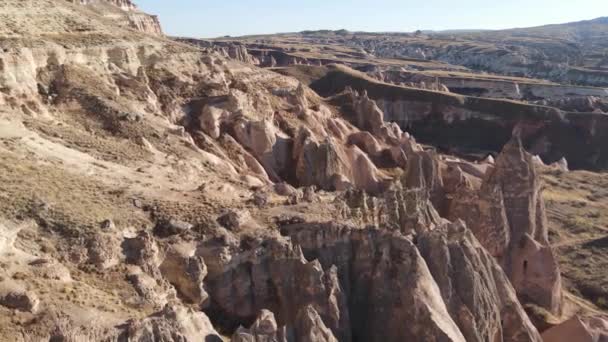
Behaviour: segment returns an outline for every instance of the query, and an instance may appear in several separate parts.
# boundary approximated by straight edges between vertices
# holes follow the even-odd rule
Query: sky
[[[535,26],[591,19],[608,15],[608,0],[411,0],[221,0],[135,0],[141,9],[149,13],[159,15],[164,30],[168,35],[208,38],[229,35],[233,36],[324,29],[347,29],[353,31],[388,32],[409,32],[417,30],[480,29],[499,29]]]

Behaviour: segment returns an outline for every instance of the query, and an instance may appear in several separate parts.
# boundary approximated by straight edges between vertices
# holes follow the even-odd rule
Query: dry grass
[[[546,187],[545,196],[550,227],[550,238],[556,249],[567,289],[573,293],[589,301],[601,309],[608,310],[608,256],[608,174],[581,171],[567,173],[545,172],[544,176]]]
[[[4,160],[0,165],[0,216],[8,219],[19,220],[30,218],[37,220],[53,229],[57,229],[68,235],[72,232],[78,234],[83,230],[97,230],[100,222],[107,219],[112,219],[120,226],[143,226],[148,220],[144,214],[135,210],[131,202],[119,188],[113,189],[94,180],[70,173],[61,168],[48,164],[44,164],[18,157],[10,153],[0,152],[0,159]]]

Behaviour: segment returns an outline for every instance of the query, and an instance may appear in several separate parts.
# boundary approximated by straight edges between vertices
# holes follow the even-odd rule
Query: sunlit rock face
[[[493,166],[486,174],[479,190],[472,190],[464,186],[453,196],[447,212],[448,219],[464,219],[482,243],[500,262],[518,294],[525,301],[532,302],[554,313],[560,314],[562,305],[561,278],[558,264],[549,244],[547,222],[542,191],[542,185],[531,154],[525,152],[519,139],[515,138],[507,144]]]
[[[159,19],[156,15],[152,15],[139,11],[138,7],[130,0],[66,0],[77,4],[94,6],[100,3],[110,4],[123,12],[124,13],[118,14],[104,11],[102,6],[101,9],[101,14],[122,22],[126,23],[128,27],[135,29],[139,31],[155,35],[163,35],[163,33]]]

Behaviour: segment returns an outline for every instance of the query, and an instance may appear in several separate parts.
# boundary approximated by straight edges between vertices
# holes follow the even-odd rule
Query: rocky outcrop
[[[158,266],[161,264],[162,260],[157,242],[153,235],[146,231],[140,231],[134,238],[127,238],[122,242],[123,254],[124,254],[126,263],[139,266],[146,272],[150,274],[157,275],[158,273]]]
[[[111,4],[119,8],[124,11],[132,11],[137,9],[137,6],[130,0],[67,0],[67,1],[79,4],[85,5],[92,4],[96,2],[103,2]]]
[[[286,329],[278,327],[274,314],[267,310],[262,310],[254,323],[249,329],[243,327],[239,327],[232,337],[230,342],[267,342],[265,341],[287,342]]]
[[[460,193],[453,193],[447,209],[447,217],[451,219],[463,218],[482,243],[500,262],[520,297],[525,301],[530,301],[554,313],[559,313],[562,305],[561,278],[558,265],[548,241],[548,231],[540,178],[534,164],[532,156],[524,150],[520,140],[515,137],[503,150],[497,159],[494,167],[488,171],[478,192],[465,185],[459,188]]]
[[[295,341],[308,342],[336,342],[338,341],[333,334],[325,325],[319,314],[317,312],[312,305],[309,305],[300,310],[296,319],[296,325],[294,335],[296,336]]]
[[[174,286],[185,303],[197,305],[201,307],[205,305],[208,299],[208,295],[203,286],[203,281],[207,274],[207,268],[202,258],[195,256],[195,248],[189,244],[183,244],[179,245],[172,245],[160,267],[161,275]]]
[[[181,307],[171,306],[167,306],[162,311],[156,314],[142,320],[128,322],[124,331],[119,335],[118,340],[124,340],[141,342],[162,341],[172,342],[185,341],[193,341],[220,342],[222,339],[212,326],[208,318],[204,313],[195,311]]]
[[[369,98],[366,91],[363,91],[361,95],[351,89],[347,89],[346,92],[350,94],[353,108],[356,115],[355,120],[356,124],[360,129],[369,131],[375,135],[380,135],[380,130],[384,123],[384,114],[374,101]]]
[[[608,340],[608,319],[600,317],[580,317],[576,316],[544,332],[542,336],[544,342],[560,342],[575,341],[573,340],[584,342],[602,342]]]
[[[409,189],[398,182],[393,185],[379,196],[372,196],[362,190],[350,189],[343,194],[344,205],[341,212],[342,217],[360,222],[364,226],[370,226],[391,231],[398,231],[405,235],[433,229],[445,222],[439,215],[430,201],[429,193],[424,189]]]
[[[149,34],[162,36],[163,33],[158,16],[148,14],[141,12],[131,0],[67,0],[67,1],[83,5],[88,5],[96,9],[100,10],[100,14],[108,17],[114,20],[119,20],[119,22],[124,23],[130,28]],[[101,2],[110,4],[116,7],[116,9],[124,12],[119,14],[113,13],[107,13],[103,7],[96,6],[96,4]]]
[[[13,281],[3,281],[0,285],[0,305],[5,307],[23,312],[27,312],[36,313],[39,307],[40,301],[37,295],[33,292],[27,290],[24,286]]]
[[[382,185],[378,170],[370,158],[356,146],[345,149],[337,144],[338,142],[328,137],[324,142],[318,142],[309,130],[303,129],[299,134],[294,146],[294,154],[296,166],[295,174],[300,184],[305,186],[316,185],[324,189],[333,190],[342,190],[353,187],[376,193],[381,189]]]
[[[467,341],[488,341],[492,340],[515,341],[540,341],[538,334],[519,303],[517,296],[499,265],[476,240],[471,232],[464,227],[460,222],[452,226],[445,227],[423,234],[418,239],[418,246],[440,288],[443,298],[450,313],[460,328]]]
[[[440,167],[438,155],[433,151],[414,151],[409,153],[407,167],[401,181],[406,188],[421,189],[428,192],[431,201],[436,208],[441,208],[444,196],[442,171]]]
[[[223,239],[208,241],[200,245],[197,253],[205,258],[209,271],[205,285],[211,297],[211,304],[208,310],[211,316],[220,319],[217,323],[223,328],[231,330],[246,322],[252,322],[262,309],[267,309],[277,315],[278,325],[295,327],[300,310],[312,304],[327,326],[341,340],[350,341],[350,322],[343,293],[337,278],[336,268],[323,268],[317,261],[309,262],[304,258],[299,249],[284,241],[273,239],[255,242],[244,250],[240,250],[239,242]]]
[[[244,63],[253,64],[257,64],[259,63],[256,58],[250,55],[245,45],[237,43],[227,44],[227,46],[217,46],[215,51],[219,51],[223,55],[227,57]]]
[[[305,229],[295,232],[293,227],[288,233],[294,241],[302,246],[304,253],[314,253],[323,265],[336,264],[348,300],[353,334],[357,340],[378,341],[396,341],[414,339],[423,337],[427,340],[465,341],[463,336],[449,315],[441,298],[436,284],[433,280],[425,263],[411,241],[388,234],[366,230],[354,231],[338,227],[321,227],[314,229]],[[317,234],[324,234],[323,242],[316,239]],[[406,327],[400,322],[409,322]],[[408,309],[413,307],[418,309],[414,311]]]
[[[237,243],[206,242],[199,246],[199,251],[209,263],[208,289],[213,302],[208,311],[212,317],[222,317],[217,323],[225,328],[246,322],[256,316],[263,307],[277,314],[276,325],[265,311],[250,330],[238,329],[233,340],[237,341],[263,337],[278,338],[283,335],[281,326],[286,326],[286,331],[295,331],[296,341],[333,340],[332,334],[342,341],[356,340],[383,341],[396,341],[424,336],[429,340],[465,341],[462,330],[475,331],[478,324],[493,326],[492,336],[509,336],[514,341],[537,341],[537,334],[520,307],[508,282],[501,279],[489,286],[483,281],[473,295],[483,293],[493,301],[488,304],[488,310],[494,309],[495,317],[490,319],[484,311],[473,318],[474,322],[462,319],[460,327],[454,320],[458,311],[451,313],[445,305],[441,288],[429,268],[432,263],[442,264],[441,259],[427,261],[423,256],[426,249],[419,251],[409,238],[386,231],[350,228],[333,225],[295,225],[281,228],[302,250],[310,261],[313,255],[319,260],[308,264],[299,250],[279,241],[267,241],[262,245],[234,254],[233,250]],[[494,260],[487,254],[481,255],[489,270],[486,275],[492,278],[501,276],[502,272]],[[486,253],[478,243],[471,262],[476,270],[481,265],[478,253]],[[433,245],[429,251],[443,250],[439,245]],[[463,279],[462,291],[470,290]],[[446,227],[443,235],[457,228]],[[466,241],[475,241],[470,232]],[[459,265],[453,265],[455,273]],[[480,310],[474,306],[469,310]],[[445,290],[445,296],[452,292]]]
[[[323,266],[335,265],[348,302],[353,336],[357,340],[382,341],[416,340],[424,336],[424,340],[479,341],[493,340],[516,341],[540,341],[540,337],[520,305],[514,291],[498,264],[462,225],[448,225],[429,231],[421,231],[415,239],[416,244],[402,235],[378,230],[356,229],[330,224],[297,224],[283,227],[282,232],[291,237],[294,242],[301,246],[305,256],[318,259]]]
[[[277,111],[268,116],[256,114],[252,103],[258,101],[236,89],[228,95],[209,98],[200,101],[194,106],[189,128],[195,133],[202,130],[206,135],[224,142],[231,141],[231,150],[241,155],[243,160],[241,164],[257,175],[277,183],[287,181],[296,186],[315,186],[324,190],[343,190],[351,187],[363,189],[376,194],[385,188],[385,178],[379,168],[405,166],[405,157],[398,146],[386,146],[386,139],[383,139],[383,145],[376,150],[368,144],[370,136],[357,135],[356,129],[350,127],[341,119],[331,117],[329,109],[314,103],[319,101],[301,83],[294,89],[273,91],[286,101],[285,105],[293,107],[293,113],[284,115]],[[377,131],[392,139],[389,143],[394,145],[399,143],[402,132],[394,127],[382,123],[382,112],[377,112]],[[298,115],[300,121],[295,124],[289,116],[294,114]]]
[[[129,13],[128,18],[130,27],[139,31],[144,32],[150,34],[162,36],[163,34],[162,28],[158,16],[145,14],[146,13]]]
[[[317,312],[312,305],[308,305],[300,310],[296,319],[296,326],[292,327],[278,327],[274,314],[267,310],[262,310],[254,324],[248,330],[240,326],[230,340],[233,342],[336,342],[338,341],[330,330],[325,325]]]

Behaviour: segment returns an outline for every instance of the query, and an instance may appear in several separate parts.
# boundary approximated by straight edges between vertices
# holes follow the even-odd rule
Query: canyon
[[[608,296],[601,267],[607,263],[605,217],[608,195],[601,191],[608,165],[604,130],[608,91],[595,76],[570,83],[559,75],[543,81],[541,71],[510,70],[503,60],[483,67],[501,75],[474,71],[470,63],[421,47],[425,59],[412,59],[407,40],[428,40],[417,34],[389,35],[378,44],[375,35],[334,31],[210,40],[164,36],[158,17],[140,11],[132,1],[3,0],[0,13],[0,217],[0,341],[309,341],[534,341],[557,342],[566,339],[597,342],[608,338]],[[590,52],[568,51],[554,58],[573,58],[591,64]],[[587,41],[590,51],[599,47]]]

